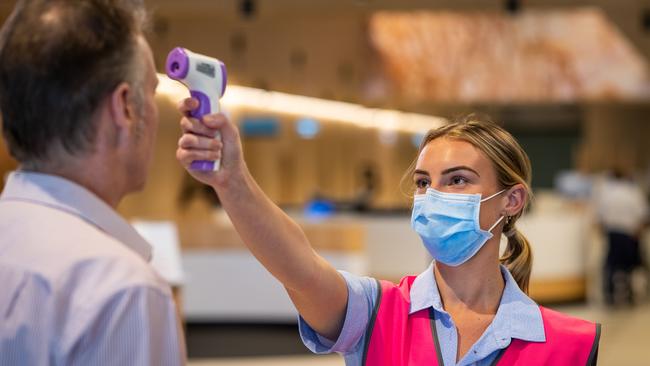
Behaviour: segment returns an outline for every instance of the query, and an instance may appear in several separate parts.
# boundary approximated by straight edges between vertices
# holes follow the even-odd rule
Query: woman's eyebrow
[[[430,175],[427,171],[421,170],[415,169],[417,170],[415,170],[413,175],[417,175],[418,174],[427,176],[431,176]]]
[[[479,177],[480,177],[480,174],[475,170],[469,167],[465,166],[457,166],[455,167],[449,168],[442,171],[441,174],[444,175],[460,170],[467,170],[474,173],[475,174]]]

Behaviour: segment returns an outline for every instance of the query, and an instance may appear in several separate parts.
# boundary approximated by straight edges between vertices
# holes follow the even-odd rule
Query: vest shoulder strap
[[[377,293],[370,320],[366,329],[363,356],[361,366],[365,366],[367,363],[369,348],[377,317],[383,294],[384,281],[377,280],[375,279],[377,287]]]
[[[400,312],[402,315],[406,306],[407,310],[410,303],[410,293],[406,292],[406,297],[404,297],[404,293],[401,289],[408,277],[404,277],[400,282],[399,286],[389,281],[381,280],[375,280],[377,284],[377,293],[372,313],[366,330],[362,365],[370,365],[368,359],[372,341],[373,345],[372,356],[376,353],[377,336],[373,341],[373,334],[375,330],[380,310],[382,311],[380,322],[384,321],[390,312],[390,316],[398,316]],[[383,302],[387,304],[382,306]],[[410,291],[410,286],[408,286]]]
[[[531,365],[544,365],[551,364],[559,366],[588,365],[595,365],[597,360],[598,346],[600,334],[600,324],[594,323],[567,315],[541,306],[546,342],[530,342],[514,339],[506,350],[497,365],[516,365],[525,362]]]
[[[591,365],[596,365],[601,329],[601,324],[588,321],[540,306],[544,323],[545,331],[547,338],[551,337],[557,345],[562,345],[563,348],[571,347],[575,347],[577,353],[587,357],[585,361],[578,364]]]
[[[387,281],[377,281],[378,292],[373,312],[366,331],[362,366],[390,366],[427,365],[436,366],[441,364],[438,360],[439,353],[435,348],[435,331],[432,313],[426,309],[410,314],[410,289],[415,277],[406,277],[401,280],[399,286]]]

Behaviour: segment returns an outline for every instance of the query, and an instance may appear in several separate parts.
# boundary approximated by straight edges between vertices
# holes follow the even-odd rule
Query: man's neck
[[[97,196],[108,205],[115,209],[124,195],[118,175],[120,170],[113,169],[104,162],[101,162],[91,156],[83,159],[77,158],[66,158],[65,163],[53,162],[49,162],[45,164],[23,165],[20,168],[26,171],[32,171],[40,173],[58,176],[73,182],[85,188]]]

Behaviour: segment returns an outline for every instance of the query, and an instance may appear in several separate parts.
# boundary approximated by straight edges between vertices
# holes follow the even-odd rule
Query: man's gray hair
[[[51,160],[51,153],[62,149],[69,154],[81,154],[93,151],[97,128],[93,115],[104,98],[109,95],[120,82],[127,82],[133,86],[135,102],[142,105],[143,75],[143,62],[138,51],[138,37],[142,35],[148,25],[147,15],[142,0],[22,0],[17,5],[9,20],[4,24],[0,37],[0,105],[3,133],[12,156],[22,163]]]

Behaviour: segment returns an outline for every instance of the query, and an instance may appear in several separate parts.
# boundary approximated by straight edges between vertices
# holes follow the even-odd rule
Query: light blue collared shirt
[[[177,320],[176,309],[169,287],[147,262],[151,255],[151,247],[133,228],[110,207],[89,191],[73,182],[51,175],[19,171],[11,174],[0,197],[0,349],[0,365],[137,365],[181,365],[185,363],[185,349],[182,331]]]
[[[500,351],[508,346],[513,338],[531,342],[545,342],[545,335],[542,317],[538,305],[520,290],[513,277],[505,267],[501,266],[501,270],[505,284],[499,307],[492,322],[478,340],[458,363],[456,363],[457,346],[457,330],[450,315],[444,310],[433,272],[433,262],[427,270],[416,277],[410,290],[411,304],[409,314],[428,308],[434,308],[435,323],[444,365],[470,366],[487,366],[497,357]],[[361,366],[366,335],[366,330],[374,308],[378,290],[376,281],[368,277],[360,277],[341,271],[347,283],[349,296],[345,322],[339,338],[334,342],[319,335],[301,318],[299,324],[300,333],[304,344],[313,352],[320,354],[336,352],[343,355],[347,366]]]

